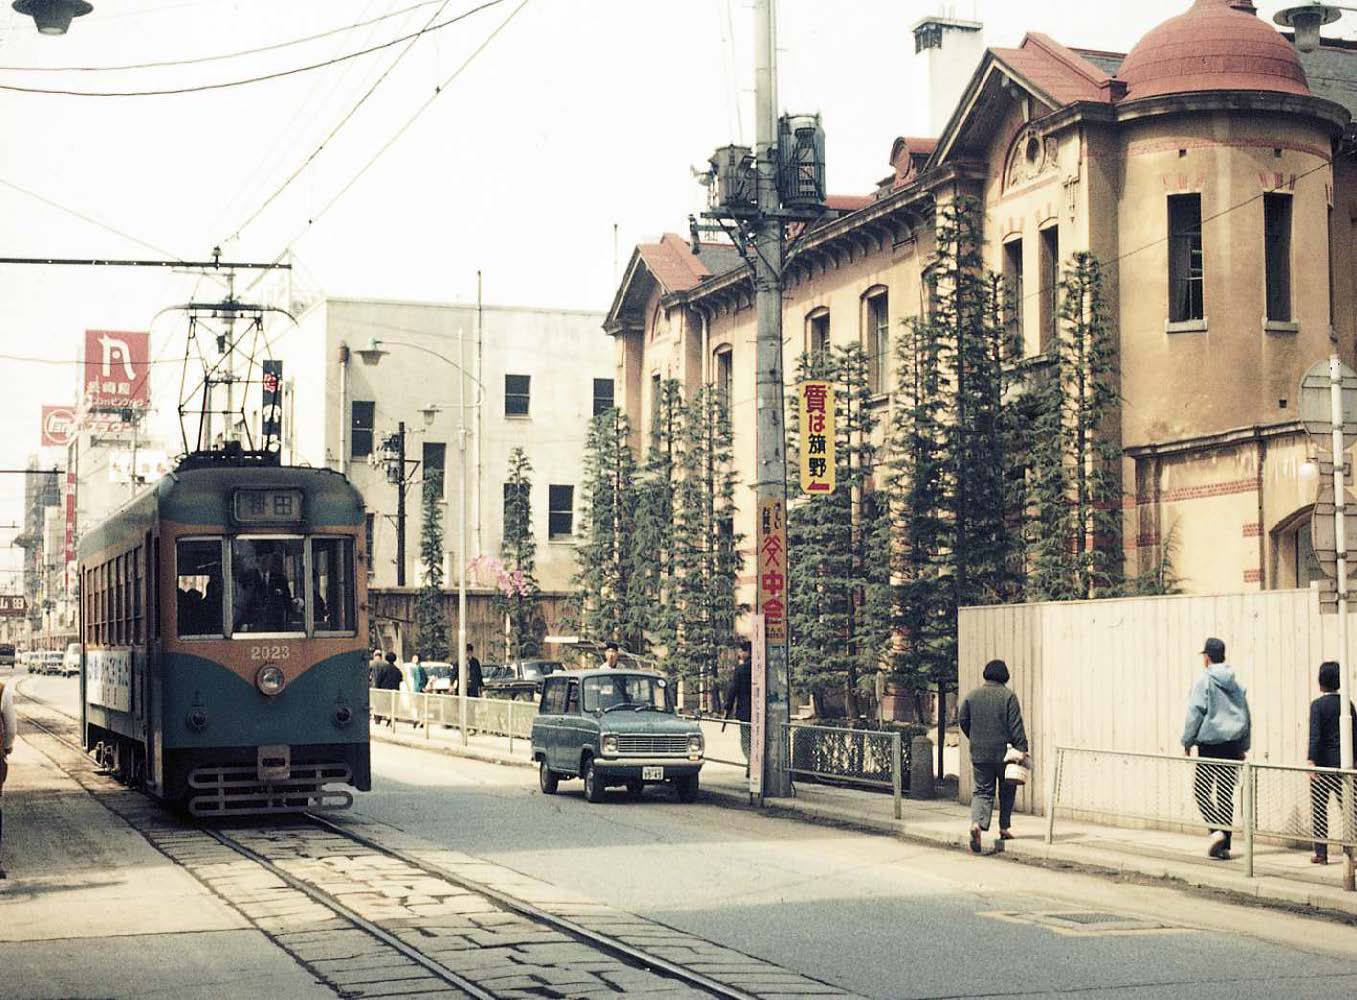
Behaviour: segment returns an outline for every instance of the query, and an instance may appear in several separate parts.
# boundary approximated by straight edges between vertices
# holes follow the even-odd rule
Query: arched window
[[[827,307],[819,307],[807,314],[805,326],[805,351],[812,355],[826,355],[830,348],[830,314]]]
[[[1326,578],[1315,555],[1310,530],[1313,507],[1308,507],[1283,520],[1272,532],[1273,549],[1271,583],[1274,588],[1308,588],[1312,581]]]
[[[714,375],[713,382],[727,407],[731,407],[733,400],[733,355],[732,348],[727,345],[716,349],[714,353]]]

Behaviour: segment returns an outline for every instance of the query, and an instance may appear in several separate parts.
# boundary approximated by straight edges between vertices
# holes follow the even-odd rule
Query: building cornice
[[[1124,452],[1129,458],[1170,457],[1205,451],[1224,449],[1261,440],[1268,440],[1306,434],[1305,427],[1299,422],[1293,421],[1284,423],[1241,427],[1209,435],[1202,435],[1170,441],[1128,446],[1124,448]]]
[[[1122,102],[1115,108],[1116,122],[1123,124],[1159,116],[1219,112],[1273,113],[1293,117],[1309,118],[1321,122],[1337,135],[1351,119],[1351,114],[1341,105],[1323,98],[1302,95],[1256,91],[1211,91],[1164,95]]]

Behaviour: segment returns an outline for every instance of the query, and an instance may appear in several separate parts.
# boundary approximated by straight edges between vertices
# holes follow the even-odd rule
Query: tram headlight
[[[275,696],[283,690],[286,682],[284,674],[280,668],[272,664],[266,664],[256,673],[256,684],[260,691],[267,696]]]

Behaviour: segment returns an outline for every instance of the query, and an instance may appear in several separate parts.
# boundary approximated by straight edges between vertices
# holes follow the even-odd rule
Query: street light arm
[[[374,342],[378,345],[385,345],[401,347],[416,350],[434,357],[450,365],[458,370],[462,376],[473,382],[478,390],[479,396],[473,405],[480,406],[483,402],[486,395],[486,388],[480,380],[470,373],[460,364],[432,350],[417,344],[387,340],[383,338],[379,338]]]

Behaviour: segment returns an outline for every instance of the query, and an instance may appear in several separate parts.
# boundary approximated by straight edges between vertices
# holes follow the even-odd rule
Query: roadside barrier
[[[425,726],[425,736],[431,736],[432,725],[455,728],[460,724],[461,696],[453,694],[432,694],[380,689],[369,689],[371,717]],[[468,735],[478,732],[509,738],[509,753],[513,752],[515,739],[530,739],[533,719],[537,716],[537,703],[508,699],[467,697],[466,702]]]
[[[909,744],[903,740],[901,732],[818,726],[793,723],[784,727],[790,773],[823,780],[841,780],[856,784],[889,789],[893,796],[894,818],[902,818],[902,795],[907,786],[909,771]]]
[[[1124,824],[1127,820],[1154,828],[1196,833],[1206,828],[1225,829],[1242,836],[1246,875],[1254,876],[1255,844],[1260,839],[1296,847],[1307,847],[1318,841],[1340,849],[1357,849],[1357,805],[1357,793],[1357,772],[1218,759],[1057,746],[1048,774],[1046,793],[1047,844],[1053,841],[1057,814],[1093,822]]]

